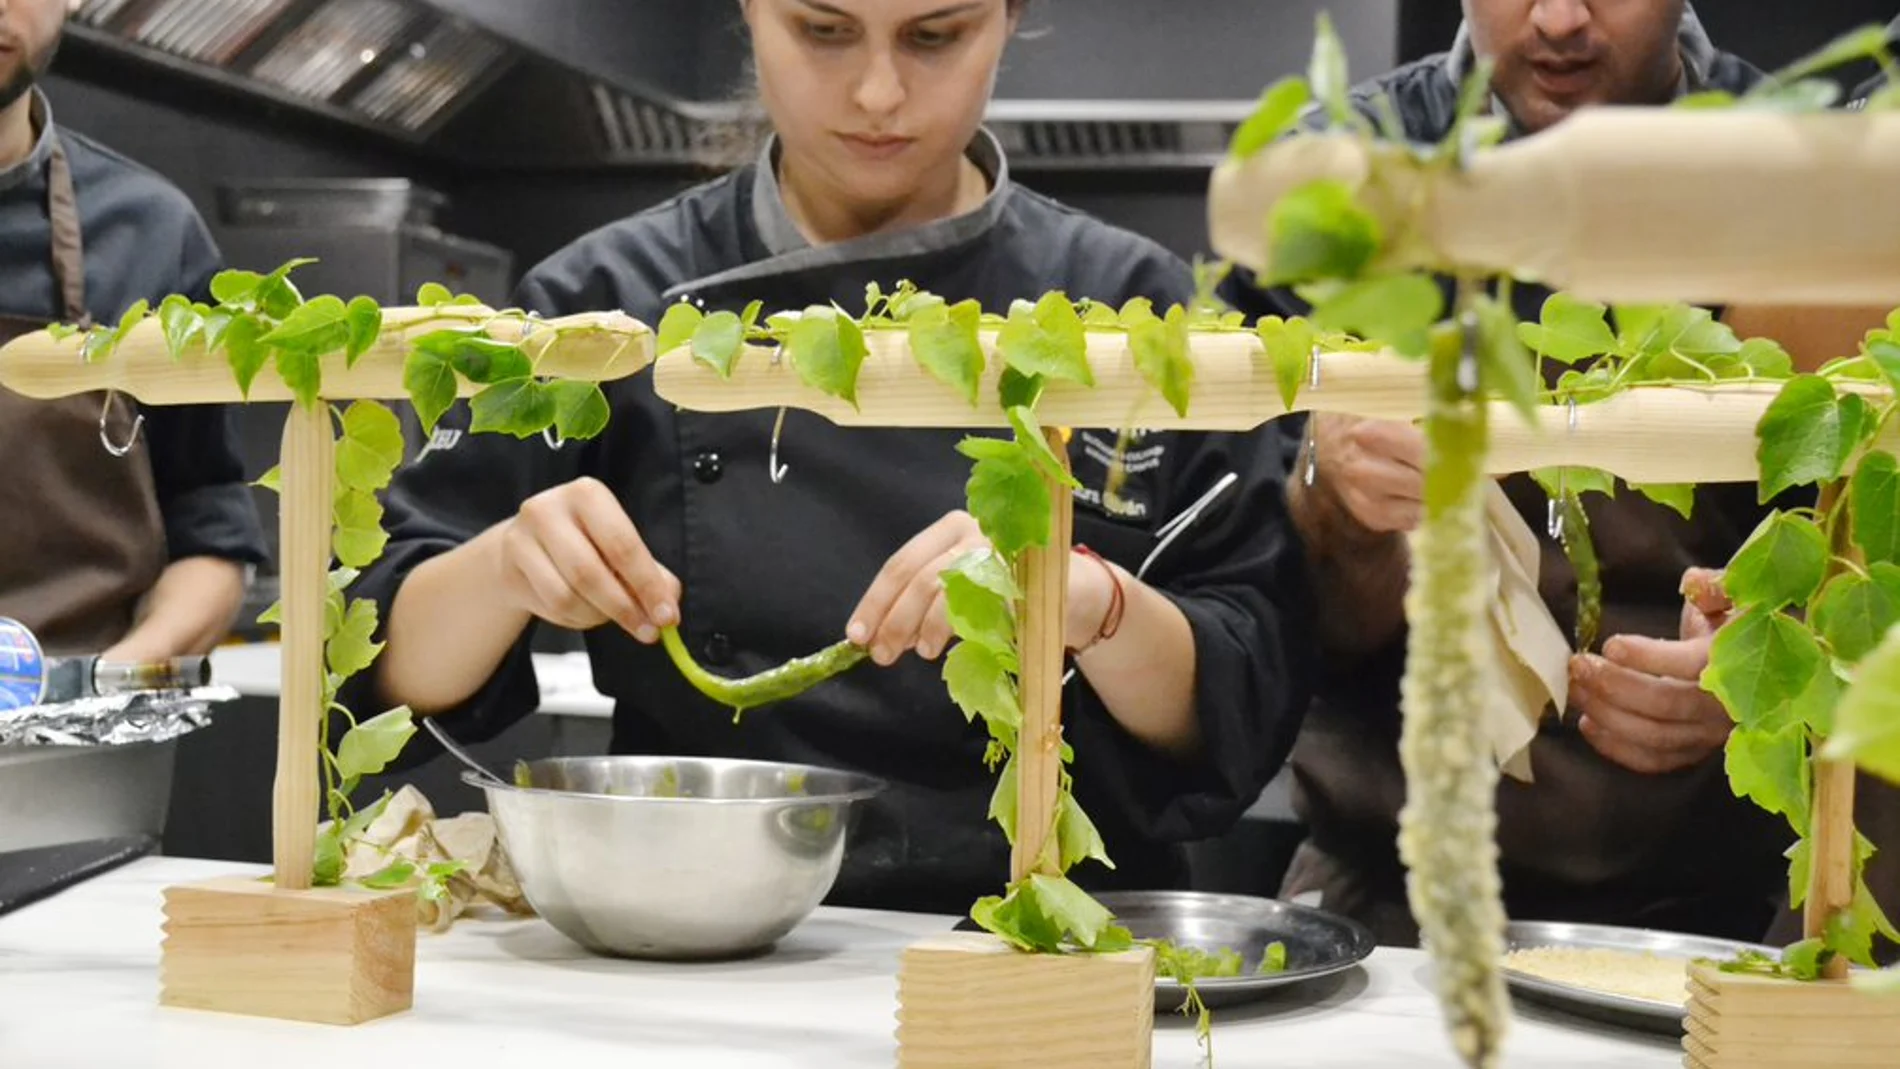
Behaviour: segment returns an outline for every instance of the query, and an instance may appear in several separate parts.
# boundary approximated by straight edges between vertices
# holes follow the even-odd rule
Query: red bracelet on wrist
[[[1111,602],[1096,633],[1087,643],[1071,652],[1078,655],[1115,636],[1119,629],[1125,609],[1125,591],[1119,575],[1113,567],[1095,551],[1083,544],[1077,544],[1074,548],[1076,552],[1098,563],[1108,575],[1112,584]]]

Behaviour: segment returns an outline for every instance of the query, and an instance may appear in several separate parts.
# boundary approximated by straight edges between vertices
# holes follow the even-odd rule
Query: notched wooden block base
[[[330,1024],[355,1024],[407,1010],[412,1006],[418,908],[414,890],[375,891],[339,888],[281,891],[265,881],[229,878],[169,888],[164,892],[165,936],[161,952],[161,1005]]]
[[[1035,955],[1018,952],[988,933],[952,932],[920,942],[903,952],[898,979],[898,1069],[1147,1069],[1151,1066],[1156,967],[1153,951],[1145,947],[1114,955]]]
[[[1811,1069],[1815,1066],[1844,1069],[1900,1066],[1900,998],[1862,993],[1841,982],[1800,982],[1753,975],[1727,974],[1712,966],[1697,964],[1690,968],[1688,1015],[1683,1043],[1686,1069]]]

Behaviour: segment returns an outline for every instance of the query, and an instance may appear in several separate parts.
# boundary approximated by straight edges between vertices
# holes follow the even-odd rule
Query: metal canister
[[[43,700],[48,678],[48,664],[41,645],[31,630],[17,620],[0,616],[0,712],[37,705]]]

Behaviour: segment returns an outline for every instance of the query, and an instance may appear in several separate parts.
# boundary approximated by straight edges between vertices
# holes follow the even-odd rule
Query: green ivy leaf
[[[700,309],[690,303],[680,302],[669,306],[662,318],[656,343],[657,354],[664,355],[690,343],[696,334],[704,318]]]
[[[383,649],[383,644],[372,641],[379,620],[376,603],[363,599],[355,599],[350,602],[340,625],[325,646],[326,660],[330,671],[346,679],[368,668]]]
[[[1800,702],[1817,673],[1829,671],[1827,661],[1812,634],[1799,623],[1779,612],[1748,610],[1719,630],[1712,644],[1709,664],[1701,678],[1702,685],[1720,700],[1740,726],[1771,732],[1807,716]]]
[[[353,367],[359,358],[373,346],[380,336],[383,318],[382,310],[376,301],[366,296],[358,296],[351,301],[346,310],[347,336],[346,347],[346,367]]]
[[[334,824],[319,833],[316,840],[312,874],[312,884],[317,887],[336,886],[347,864],[339,826]]]
[[[1080,489],[1081,484],[1064,465],[1062,460],[1051,446],[1032,408],[1014,405],[1006,410],[1006,416],[1015,432],[1017,444],[1047,478],[1071,489]]]
[[[265,344],[276,348],[279,352],[318,357],[345,348],[351,339],[351,326],[347,306],[337,297],[326,294],[318,296],[299,306],[277,327],[261,339]]]
[[[857,408],[857,380],[868,351],[861,329],[850,317],[838,314],[835,309],[813,305],[790,328],[785,341],[785,349],[802,381],[814,388],[843,400]]]
[[[1818,49],[1800,58],[1760,84],[1764,86],[1790,83],[1865,59],[1874,59],[1885,55],[1887,51],[1887,32],[1884,26],[1870,25],[1846,33],[1833,39]]]
[[[358,881],[363,887],[374,890],[391,890],[405,886],[415,877],[417,870],[413,863],[403,858],[397,858],[378,871],[363,877]]]
[[[1804,835],[1784,852],[1784,856],[1789,859],[1789,909],[1799,910],[1805,901],[1812,877],[1812,840]]]
[[[366,567],[379,558],[388,536],[381,527],[383,508],[374,495],[358,490],[346,489],[337,495],[334,510],[333,550],[338,560],[347,567],[358,568]]]
[[[1565,364],[1572,364],[1617,351],[1617,339],[1607,322],[1608,308],[1602,304],[1580,300],[1558,291],[1547,298],[1542,308],[1540,324],[1519,324],[1516,333],[1523,344],[1536,353]]]
[[[1854,685],[1849,687],[1835,711],[1833,731],[1821,749],[1821,756],[1832,761],[1853,761],[1866,771],[1900,784],[1900,630],[1890,629],[1858,666]]]
[[[1804,517],[1778,512],[1764,519],[1730,561],[1724,574],[1723,586],[1738,609],[1760,608],[1773,611],[1789,604],[1806,605],[1823,582],[1829,557],[1827,538],[1818,525]]]
[[[1020,703],[1005,663],[995,650],[978,641],[966,639],[957,643],[947,654],[942,674],[950,696],[968,718],[982,717],[988,723],[1019,730],[1022,719]]]
[[[335,756],[339,774],[346,779],[357,779],[382,772],[400,753],[415,730],[410,711],[405,707],[397,707],[359,724],[347,732],[339,742]]]
[[[1779,343],[1763,338],[1751,338],[1742,342],[1738,354],[1741,363],[1760,377],[1775,379],[1784,379],[1793,375],[1794,369],[1792,358]]]
[[[207,308],[201,305],[197,307],[202,318],[202,337],[208,351],[215,351],[221,344],[229,327],[242,316],[226,308]],[[258,336],[263,334],[260,328]]]
[[[321,357],[313,352],[279,349],[274,352],[274,363],[279,376],[298,402],[306,406],[314,405],[317,401],[321,386]]]
[[[1869,561],[1891,562],[1900,561],[1900,465],[1891,453],[1876,451],[1867,455],[1852,476],[1849,487],[1851,527],[1853,539]]]
[[[1329,13],[1323,10],[1317,15],[1315,43],[1307,74],[1311,94],[1323,103],[1332,122],[1340,126],[1350,125],[1356,116],[1350,105],[1348,67],[1344,46],[1335,29]]]
[[[281,465],[276,465],[269,469],[255,480],[252,485],[279,493],[282,492],[282,478]]]
[[[1004,897],[988,896],[979,900],[972,908],[971,917],[980,926],[1021,951],[1036,953],[1058,953],[1062,948],[1063,930],[1044,912],[1038,896],[1031,885],[1025,882],[1011,887]]]
[[[1384,239],[1379,221],[1356,203],[1352,188],[1337,179],[1320,179],[1295,188],[1275,203],[1268,216],[1268,270],[1263,282],[1270,287],[1326,279],[1354,279],[1375,259]]]
[[[1810,825],[1811,786],[1807,727],[1799,723],[1790,723],[1772,731],[1739,727],[1730,733],[1726,746],[1726,771],[1735,797],[1750,799],[1767,813],[1786,815],[1797,834],[1807,836]]]
[[[1474,303],[1479,326],[1479,354],[1484,384],[1514,406],[1527,423],[1536,426],[1540,385],[1534,360],[1518,339],[1513,327],[1516,318],[1508,306],[1486,296]],[[1423,355],[1428,345],[1426,331],[1421,327],[1417,341],[1419,355]],[[1438,293],[1436,285],[1432,284],[1433,293]]]
[[[1014,846],[1017,835],[1017,814],[1019,795],[1019,787],[1016,769],[1016,759],[1013,754],[1005,763],[993,793],[988,812],[989,818],[997,822],[1003,831],[1007,842]]]
[[[1069,791],[1063,791],[1059,798],[1057,832],[1060,845],[1060,867],[1065,871],[1086,860],[1094,859],[1111,869],[1115,868],[1107,853],[1105,845],[1096,827]]]
[[[610,406],[599,383],[571,380],[557,380],[545,387],[553,400],[555,413],[554,421],[557,432],[564,439],[591,439],[600,434],[610,421]]]
[[[1875,366],[1890,388],[1900,389],[1900,346],[1894,339],[1881,337],[1869,340],[1865,345],[1864,354]]]
[[[1180,417],[1186,417],[1196,368],[1189,355],[1189,339],[1185,308],[1175,304],[1164,318],[1152,317],[1129,330],[1129,341],[1136,368],[1148,383],[1156,389]]]
[[[173,294],[162,300],[157,313],[161,323],[169,351],[174,360],[182,358],[185,350],[194,337],[200,336],[204,328],[204,318],[189,299],[180,294]]]
[[[1692,518],[1696,488],[1693,484],[1632,484],[1631,488],[1656,503],[1674,510],[1686,520]]]
[[[459,389],[454,369],[447,357],[439,352],[416,347],[407,356],[404,367],[403,385],[414,406],[425,434],[433,434],[440,417],[453,405]]]
[[[485,387],[471,398],[471,432],[476,433],[501,432],[523,439],[541,433],[553,424],[555,416],[555,400],[547,387],[531,378],[516,378],[498,382]]]
[[[1894,590],[1856,574],[1844,573],[1829,581],[1811,607],[1810,618],[1813,625],[1826,640],[1834,656],[1850,664],[1857,663],[1871,652],[1892,625],[1900,620],[1900,599],[1896,599]]]
[[[421,285],[418,290],[416,301],[419,307],[431,308],[447,305],[453,301],[453,294],[446,286],[435,282],[429,282]]]
[[[921,366],[942,382],[952,387],[973,406],[977,403],[981,376],[986,368],[986,356],[979,338],[979,329],[982,313],[980,304],[972,299],[953,306],[939,305],[918,310],[908,319],[908,334],[912,351]]]
[[[255,294],[255,309],[274,320],[286,320],[305,302],[295,285],[288,276],[295,268],[308,263],[315,263],[315,259],[302,259],[289,261],[264,277],[260,283]]]
[[[211,294],[220,304],[243,307],[246,311],[254,309],[256,292],[264,276],[248,270],[225,270],[214,275],[210,284]]]
[[[1230,144],[1230,155],[1237,160],[1247,160],[1292,129],[1302,111],[1311,100],[1311,91],[1306,81],[1296,76],[1287,76],[1273,83],[1262,95],[1254,112],[1240,124]]]
[[[1041,904],[1043,911],[1059,930],[1072,936],[1082,946],[1092,949],[1101,935],[1111,925],[1112,917],[1108,910],[1067,878],[1032,872],[1029,882]]]
[[[1088,360],[1087,329],[1065,294],[1052,292],[1043,296],[1033,307],[1014,305],[1008,319],[998,335],[997,348],[1007,365],[1025,375],[1071,380],[1088,386],[1094,386],[1093,368]]]
[[[476,328],[437,330],[416,340],[415,349],[441,356],[457,372],[471,383],[488,385],[526,378],[532,375],[533,367],[531,362],[518,346],[495,340]]]
[[[998,386],[999,400],[1005,409],[1012,407],[1035,407],[1046,385],[1046,379],[1040,375],[1025,375],[1014,368],[1005,367],[1001,373]]]
[[[1814,375],[1800,375],[1788,381],[1765,412],[1757,428],[1758,443],[1757,458],[1762,473],[1757,499],[1763,504],[1792,487],[1838,479],[1849,454],[1852,428],[1844,425],[1844,409],[1831,382]]]
[[[1015,646],[1015,623],[1012,603],[982,584],[981,580],[961,570],[951,568],[939,573],[948,616],[954,633],[965,642],[986,647],[1000,659],[1013,659]]]
[[[336,447],[335,466],[339,484],[347,488],[375,492],[387,486],[395,469],[402,462],[404,442],[400,420],[390,409],[375,401],[358,400],[346,408],[342,421],[342,436]]]
[[[1564,468],[1535,469],[1527,474],[1552,498],[1561,499],[1566,492],[1581,496],[1587,493],[1595,492],[1607,497],[1615,497],[1616,479],[1609,473],[1595,468],[1570,467]]]
[[[1256,331],[1271,362],[1283,405],[1289,412],[1293,411],[1301,389],[1309,377],[1316,339],[1316,333],[1311,323],[1300,318],[1284,320],[1276,316],[1265,316],[1256,321]]]
[[[1349,333],[1368,340],[1381,342],[1407,356],[1422,356],[1426,352],[1429,328],[1440,319],[1444,309],[1443,293],[1436,282],[1424,275],[1402,274],[1371,278],[1348,285],[1314,305],[1312,322],[1321,329]]]
[[[728,379],[743,347],[745,327],[739,315],[729,311],[716,311],[702,320],[692,336],[691,351],[695,358],[713,370],[723,379]]]
[[[967,439],[959,445],[959,450],[976,459],[966,490],[969,510],[976,519],[982,532],[1001,553],[1012,558],[1029,546],[1045,544],[1049,540],[1051,500],[1048,488],[1033,460],[1018,446],[1008,453],[976,456],[971,443],[982,439]]]

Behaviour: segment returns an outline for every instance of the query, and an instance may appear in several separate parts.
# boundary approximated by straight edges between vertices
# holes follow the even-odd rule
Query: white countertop
[[[535,653],[533,658],[542,698],[538,712],[545,714],[610,719],[614,702],[594,689],[590,664],[586,652],[567,653]],[[276,643],[260,643],[221,647],[211,653],[213,681],[216,685],[230,686],[242,695],[275,697],[281,693],[281,651]]]
[[[664,1069],[890,1069],[895,1063],[895,968],[900,949],[919,936],[951,926],[948,918],[822,909],[767,957],[744,963],[698,966],[627,962],[591,957],[537,919],[463,919],[448,934],[420,936],[414,1008],[352,1029],[166,1008],[157,1005],[161,891],[167,886],[260,867],[147,858],[0,919],[0,1065],[12,1069],[129,1069],[133,1067],[315,1069],[378,1066],[602,1065]],[[1355,972],[1283,991],[1266,1001],[1215,1012],[1216,1069],[1345,1069],[1454,1067],[1435,1004],[1422,983],[1427,961],[1415,951],[1380,950]],[[1679,1067],[1681,1051],[1667,1039],[1620,1032],[1523,1007],[1513,1026],[1505,1066],[1544,1069]],[[1154,1069],[1198,1069],[1193,1023],[1168,1013],[1157,1020]]]

